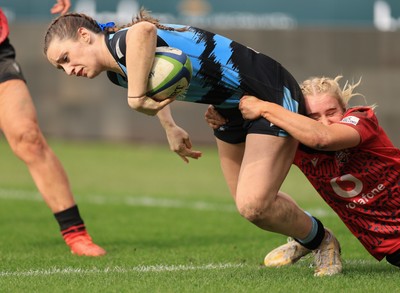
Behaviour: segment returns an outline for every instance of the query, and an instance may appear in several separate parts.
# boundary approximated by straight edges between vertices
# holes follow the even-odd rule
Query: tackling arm
[[[345,125],[336,123],[329,125],[325,125],[310,118],[290,111],[277,104],[263,101],[251,96],[246,96],[241,99],[240,105],[240,109],[244,118],[249,119],[256,119],[261,116],[281,128],[285,130],[292,136],[303,144],[315,149],[327,151],[333,151],[340,150],[357,146],[360,142],[360,136],[357,130]]]

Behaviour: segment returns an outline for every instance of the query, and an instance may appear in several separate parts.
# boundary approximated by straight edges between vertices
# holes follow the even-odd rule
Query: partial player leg
[[[291,166],[298,143],[294,139],[278,137],[270,135],[254,134],[249,134],[247,137],[245,151],[240,171],[236,197],[236,203],[241,215],[259,227],[265,230],[278,233],[300,239],[306,238],[312,226],[312,222],[309,216],[296,205],[285,197],[280,196],[278,192]]]
[[[60,162],[48,145],[43,136],[39,128],[33,103],[26,84],[21,80],[14,79],[0,83],[0,127],[3,131],[14,153],[18,157],[26,164],[35,183],[39,191],[42,195],[46,203],[55,214],[63,212],[75,206],[75,202],[72,194],[66,174]],[[88,245],[90,252],[86,253],[81,250],[76,254],[94,256],[106,254],[104,250],[91,242],[92,244]],[[78,212],[73,215],[78,218],[73,221],[79,222],[83,226],[83,222]],[[60,225],[61,229],[66,226],[71,227],[68,220],[64,225]],[[73,253],[75,249],[71,246]],[[94,245],[97,249],[92,249]]]
[[[227,143],[221,140],[217,139],[217,143],[220,161],[221,167],[224,177],[229,189],[232,196],[235,200],[239,173],[244,153],[244,149],[245,145],[244,143],[234,144]]]
[[[337,242],[331,233],[326,232],[321,222],[307,214],[298,207],[296,203],[285,194],[279,193],[279,189],[291,166],[298,143],[293,139],[257,134],[248,134],[246,144],[245,151],[239,176],[236,197],[236,203],[241,215],[262,229],[293,237],[299,241],[305,249],[296,245],[294,252],[298,254],[288,261],[293,263],[299,258],[308,253],[307,249],[320,251],[316,256],[317,266],[316,275],[332,275],[341,271],[341,266],[337,262],[340,258],[340,252],[332,258],[332,250],[335,254],[338,250],[336,245],[331,245]]]

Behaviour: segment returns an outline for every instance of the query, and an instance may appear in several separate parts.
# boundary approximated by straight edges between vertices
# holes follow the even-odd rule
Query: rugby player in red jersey
[[[302,83],[301,88],[306,100],[307,117],[286,110],[278,105],[263,101],[251,96],[244,97],[240,103],[241,112],[246,119],[264,118],[285,130],[301,143],[295,157],[294,164],[298,166],[321,196],[338,215],[354,236],[358,239],[371,255],[380,261],[384,258],[393,265],[400,267],[400,150],[394,146],[380,125],[374,111],[374,106],[369,106],[346,108],[349,100],[357,94],[352,91],[360,84],[346,84],[342,91],[338,83],[341,76],[334,78],[312,78]],[[295,241],[279,247],[268,254],[265,260],[266,265],[275,266],[293,263],[290,259],[297,259],[310,252]],[[289,249],[292,245],[299,246],[297,250]]]

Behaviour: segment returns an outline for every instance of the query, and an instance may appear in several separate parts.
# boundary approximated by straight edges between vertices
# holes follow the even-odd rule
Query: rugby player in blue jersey
[[[199,158],[201,153],[192,149],[188,134],[174,123],[168,103],[174,102],[174,98],[157,101],[146,95],[148,76],[154,60],[156,46],[168,46],[180,49],[190,57],[193,68],[193,76],[188,90],[181,100],[190,102],[212,104],[219,113],[228,119],[228,123],[214,131],[217,142],[223,173],[238,210],[243,217],[264,230],[279,233],[293,237],[310,250],[321,250],[321,261],[317,263],[315,275],[320,276],[338,274],[342,269],[339,243],[329,230],[325,229],[320,221],[300,209],[294,201],[279,190],[289,170],[299,143],[282,130],[263,118],[248,122],[243,119],[238,107],[241,97],[246,94],[254,95],[263,100],[278,104],[293,112],[305,114],[304,98],[297,82],[284,67],[273,59],[225,37],[197,28],[183,25],[161,24],[143,9],[131,24],[121,27],[117,27],[111,23],[99,25],[95,20],[85,14],[66,14],[55,19],[49,27],[45,36],[44,53],[53,65],[71,75],[93,78],[105,71],[113,83],[127,88],[127,101],[130,107],[148,115],[157,115],[166,132],[170,147],[187,162],[189,158]]]

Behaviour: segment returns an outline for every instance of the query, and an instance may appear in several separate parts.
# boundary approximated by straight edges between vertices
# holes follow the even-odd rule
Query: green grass
[[[400,292],[398,282],[399,270],[384,262],[379,263],[373,259],[347,230],[337,217],[316,194],[296,168],[291,171],[282,189],[294,197],[302,207],[316,215],[335,232],[342,245],[344,264],[343,275],[327,278],[314,278],[310,266],[312,259],[307,259],[289,268],[269,269],[262,266],[263,256],[269,251],[286,240],[284,236],[264,232],[242,219],[235,210],[220,170],[215,147],[197,147],[203,151],[203,158],[186,164],[164,146],[51,141],[52,146],[67,170],[75,196],[87,226],[94,240],[109,252],[104,258],[85,258],[71,255],[59,235],[58,227],[50,211],[41,200],[23,163],[12,155],[5,140],[0,138],[0,292]]]

